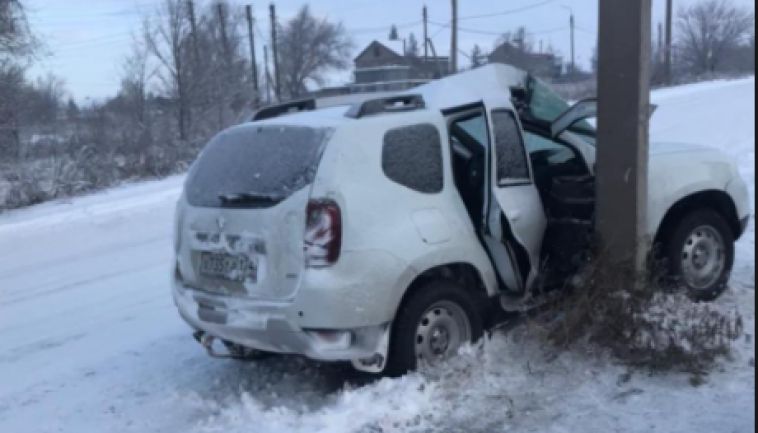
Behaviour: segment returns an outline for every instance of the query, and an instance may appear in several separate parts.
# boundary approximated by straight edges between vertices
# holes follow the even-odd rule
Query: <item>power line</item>
[[[597,38],[597,33],[588,29],[577,26],[575,30],[579,30],[579,34],[580,34],[594,38]]]
[[[353,34],[375,33],[382,32],[388,32],[393,25],[386,25],[388,26],[361,28],[351,28],[346,30]],[[423,24],[424,21],[418,20],[416,21],[408,22],[394,25],[398,30],[412,27]]]
[[[458,30],[467,33],[478,34],[483,35],[500,36],[506,32],[502,31],[484,30],[463,27],[459,27]],[[565,31],[569,29],[566,25],[561,27],[548,29],[544,30],[536,31],[529,31],[527,28],[527,33],[531,35],[543,35]],[[450,24],[438,23],[439,22],[429,21],[430,24],[436,25],[440,27],[440,29],[435,35],[441,31],[445,29],[450,27]]]
[[[510,15],[520,13],[541,7],[554,2],[556,0],[546,0],[539,3],[527,6],[525,6],[505,11],[477,15],[473,15],[459,18],[459,20],[468,20],[501,16]]]
[[[430,39],[434,39],[436,37],[443,31],[447,28],[448,28],[452,25],[450,23],[444,24],[436,24],[430,21],[428,22],[439,26],[441,27],[430,37]]]

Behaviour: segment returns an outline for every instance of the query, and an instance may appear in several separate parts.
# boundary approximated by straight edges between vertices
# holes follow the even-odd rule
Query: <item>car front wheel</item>
[[[693,212],[684,217],[673,233],[666,248],[670,269],[676,285],[684,287],[692,299],[699,301],[711,301],[716,299],[726,290],[734,260],[734,236],[730,227],[723,217],[715,211],[706,209]]]
[[[413,370],[423,363],[433,365],[456,354],[461,345],[478,340],[482,334],[482,320],[469,294],[452,281],[444,280],[436,280],[428,283],[414,291],[401,307],[393,324],[388,367],[386,371],[389,375],[397,376]]]

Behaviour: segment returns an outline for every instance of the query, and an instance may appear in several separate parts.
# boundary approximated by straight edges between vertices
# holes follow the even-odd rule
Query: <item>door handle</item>
[[[522,215],[521,212],[517,211],[513,211],[512,213],[511,211],[510,220],[511,220],[515,222],[520,220]]]

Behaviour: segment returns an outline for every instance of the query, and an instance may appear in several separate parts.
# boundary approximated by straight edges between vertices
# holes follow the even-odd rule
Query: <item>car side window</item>
[[[390,130],[385,134],[382,152],[382,168],[386,176],[394,182],[416,191],[424,193],[437,193],[443,190],[443,168],[441,139],[438,129],[432,124],[419,124]]]
[[[529,168],[522,135],[520,129],[513,112],[506,110],[494,110],[492,114],[497,164],[497,177],[498,183],[503,182],[530,182],[530,177]]]

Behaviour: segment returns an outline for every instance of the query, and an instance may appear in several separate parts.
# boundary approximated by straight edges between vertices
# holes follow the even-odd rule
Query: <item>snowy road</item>
[[[320,364],[297,358],[276,357],[253,364],[209,359],[192,339],[174,309],[169,292],[173,206],[183,179],[177,178],[131,185],[64,203],[51,203],[0,215],[0,432],[111,432],[246,431],[252,432],[529,431],[583,431],[748,432],[755,426],[754,400],[755,370],[751,363],[755,343],[741,340],[736,356],[710,377],[705,385],[694,389],[684,375],[625,377],[622,367],[569,354],[545,361],[532,341],[517,341],[499,334],[480,352],[472,351],[438,372],[438,377],[412,375],[402,379],[371,382],[342,365]],[[696,142],[716,146],[739,158],[743,174],[754,192],[755,172],[754,79],[707,83],[657,92],[653,99],[661,105],[652,125],[653,139]],[[739,245],[733,287],[720,303],[740,305],[748,323],[748,333],[754,336],[755,234],[753,224]]]

